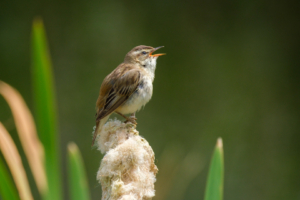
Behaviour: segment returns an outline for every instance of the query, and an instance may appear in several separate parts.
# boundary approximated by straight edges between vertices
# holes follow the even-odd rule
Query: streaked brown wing
[[[140,80],[140,72],[136,69],[131,69],[126,72],[119,78],[115,80],[114,80],[110,82],[114,82],[108,94],[103,103],[104,103],[103,108],[98,112],[96,121],[97,121],[112,113],[113,112],[127,100],[137,88],[139,84]]]

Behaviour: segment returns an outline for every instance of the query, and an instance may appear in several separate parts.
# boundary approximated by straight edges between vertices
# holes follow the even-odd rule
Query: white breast
[[[118,108],[118,112],[120,112],[123,114],[129,114],[134,113],[138,111],[150,100],[152,96],[153,90],[152,80],[151,79],[147,77],[143,77],[141,83],[138,88],[129,98],[122,106]]]

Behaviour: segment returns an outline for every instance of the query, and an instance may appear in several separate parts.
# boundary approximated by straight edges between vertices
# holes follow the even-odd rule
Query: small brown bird
[[[141,45],[134,48],[126,54],[124,61],[112,72],[103,80],[100,90],[98,99],[96,103],[96,128],[94,132],[92,146],[97,136],[101,131],[102,127],[113,112],[117,113],[126,119],[125,123],[130,122],[136,124],[135,112],[139,110],[151,99],[153,91],[153,85],[152,85],[154,78],[156,66],[156,61],[159,56],[166,55],[164,54],[153,54],[153,52],[163,47],[164,46],[153,48],[153,47]],[[131,113],[130,117],[124,116]]]

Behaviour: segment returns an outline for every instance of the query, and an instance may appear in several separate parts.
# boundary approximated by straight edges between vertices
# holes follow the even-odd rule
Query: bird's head
[[[156,59],[160,56],[165,55],[164,53],[158,54],[153,54],[155,51],[163,47],[163,46],[156,47],[156,48],[148,46],[142,45],[141,45],[134,48],[126,54],[124,61],[124,62],[131,63],[138,63],[145,67],[149,65],[151,65],[151,63],[155,62],[156,65]]]

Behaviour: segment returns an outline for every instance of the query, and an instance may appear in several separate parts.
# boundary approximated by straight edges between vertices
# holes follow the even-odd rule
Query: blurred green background
[[[225,178],[224,199],[238,200],[267,199],[300,199],[300,64],[299,50],[300,42],[300,1],[220,1],[56,1],[16,1],[2,2],[0,6],[0,78],[20,91],[33,112],[33,99],[30,68],[31,64],[30,37],[33,18],[39,15],[43,18],[52,59],[59,116],[60,145],[62,172],[64,183],[65,199],[69,198],[67,193],[66,162],[66,146],[69,141],[74,141],[80,148],[88,175],[92,199],[101,199],[101,187],[96,180],[96,175],[102,156],[96,149],[91,148],[91,136],[94,124],[95,105],[101,83],[105,76],[121,63],[126,53],[137,45],[166,46],[160,51],[168,54],[158,59],[153,98],[141,112],[137,113],[139,133],[147,139],[156,154],[156,164],[160,170],[156,181],[157,196],[153,199],[202,199],[211,155],[217,138],[221,136],[224,142],[225,162]],[[0,119],[19,144],[10,111],[4,100],[0,97]],[[34,189],[33,177],[29,176],[30,181]],[[38,197],[36,187],[32,194]],[[25,163],[26,170],[29,164]]]

